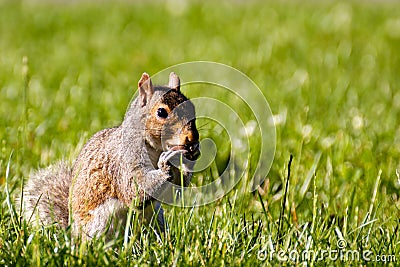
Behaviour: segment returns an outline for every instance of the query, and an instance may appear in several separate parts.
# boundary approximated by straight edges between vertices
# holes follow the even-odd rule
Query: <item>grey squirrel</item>
[[[158,229],[164,232],[165,225],[163,211],[160,204],[153,196],[161,194],[169,182],[180,185],[183,179],[184,186],[189,185],[192,174],[190,171],[199,155],[199,136],[195,122],[195,106],[180,92],[180,79],[173,71],[169,77],[169,86],[154,86],[148,74],[144,72],[138,83],[139,96],[131,103],[120,126],[102,130],[94,134],[84,146],[71,167],[63,161],[46,169],[40,170],[30,177],[24,189],[23,202],[26,221],[30,218],[33,223],[45,225],[57,222],[61,227],[66,227],[72,222],[73,232],[89,239],[107,231],[108,235],[115,233],[119,225],[124,225],[130,205],[135,204],[136,210],[145,210],[142,220],[155,222]],[[178,156],[185,156],[187,166],[179,169],[171,164],[171,159]]]

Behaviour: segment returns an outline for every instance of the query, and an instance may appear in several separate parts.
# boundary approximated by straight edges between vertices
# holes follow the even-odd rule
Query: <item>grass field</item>
[[[52,265],[163,265],[243,265],[248,266],[308,263],[312,265],[334,264],[341,265],[380,264],[383,260],[393,265],[400,265],[400,176],[400,90],[400,4],[394,1],[338,2],[250,1],[249,5],[237,0],[233,3],[212,1],[178,4],[174,1],[130,4],[123,2],[97,4],[91,3],[57,4],[23,1],[0,1],[0,141],[0,266]],[[166,215],[170,228],[161,242],[153,233],[143,230],[142,234],[124,242],[123,236],[111,243],[96,239],[90,244],[81,244],[71,240],[70,230],[60,230],[55,227],[33,228],[19,219],[14,200],[19,193],[23,178],[27,179],[31,171],[54,163],[61,159],[73,160],[86,140],[98,130],[119,124],[136,87],[140,75],[145,71],[152,74],[172,65],[193,60],[217,61],[235,67],[249,76],[259,87],[267,99],[276,118],[276,150],[273,165],[261,189],[253,193],[242,193],[241,183],[223,198],[209,205],[193,208],[166,207]],[[289,184],[286,188],[289,158],[293,154]],[[222,151],[225,143],[216,141]],[[212,129],[204,129],[212,138]]]

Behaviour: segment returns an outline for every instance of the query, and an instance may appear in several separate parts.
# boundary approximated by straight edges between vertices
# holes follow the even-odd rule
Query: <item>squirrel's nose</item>
[[[199,157],[200,153],[199,136],[195,124],[191,122],[191,123],[187,124],[182,130],[181,135],[181,144],[183,144],[185,148],[189,153],[190,157],[191,160],[195,160]]]
[[[194,135],[192,132],[188,132],[190,133],[186,133],[185,137],[184,144],[191,144],[197,142],[198,140]]]
[[[194,123],[189,123],[182,129],[181,136],[181,142],[186,145],[195,144],[193,143],[198,143],[199,139],[199,135],[195,126]]]

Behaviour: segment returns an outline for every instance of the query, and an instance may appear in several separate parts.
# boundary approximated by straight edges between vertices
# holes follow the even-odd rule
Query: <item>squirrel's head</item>
[[[199,155],[199,136],[195,122],[195,109],[193,103],[188,100],[180,91],[180,80],[178,76],[172,72],[169,77],[169,81],[168,86],[153,86],[152,82],[148,74],[144,73],[138,83],[139,93],[139,102],[141,107],[144,111],[145,116],[142,118],[145,128],[145,140],[149,146],[159,152],[169,150],[183,150],[187,151],[184,155],[190,160],[195,160]]]

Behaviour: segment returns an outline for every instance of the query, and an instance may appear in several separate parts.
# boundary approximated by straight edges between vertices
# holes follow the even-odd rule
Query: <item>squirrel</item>
[[[104,129],[94,134],[84,146],[71,167],[64,161],[32,174],[23,191],[24,217],[40,226],[56,223],[64,228],[71,224],[73,233],[89,239],[104,233],[109,237],[117,233],[118,227],[123,227],[128,215],[129,208],[134,204],[135,210],[144,210],[141,220],[145,223],[153,222],[157,232],[164,232],[166,226],[161,203],[154,198],[162,193],[170,182],[177,185],[188,186],[192,175],[192,170],[196,160],[200,154],[199,137],[195,121],[195,109],[193,103],[180,92],[180,78],[173,71],[169,77],[168,86],[154,86],[148,74],[144,72],[138,83],[138,95],[131,103],[120,126]],[[173,158],[178,156],[185,159],[180,167],[171,163]]]

